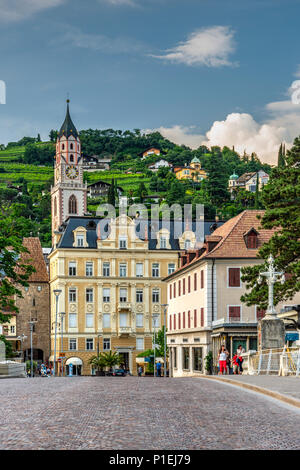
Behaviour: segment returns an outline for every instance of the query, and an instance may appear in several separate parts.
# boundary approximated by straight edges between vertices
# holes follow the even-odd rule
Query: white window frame
[[[119,249],[127,249],[127,237],[125,236],[119,236]]]
[[[173,273],[176,269],[176,264],[174,263],[168,263],[168,275]],[[170,268],[170,266],[173,266],[173,268]]]
[[[73,303],[77,302],[77,289],[73,287],[70,287],[68,291],[69,297],[69,303]],[[75,299],[71,298],[74,296],[75,296]]]
[[[136,350],[143,351],[144,349],[144,338],[138,338],[137,336],[136,341]]]
[[[103,291],[103,296],[102,296],[104,304],[105,303],[109,303],[110,301],[110,288],[106,287],[103,287]],[[108,295],[107,295],[106,296],[105,294],[104,290],[105,292],[106,290],[106,293],[107,294],[107,291],[108,291]]]
[[[77,338],[69,338],[69,349],[70,351],[74,351],[77,350]],[[71,347],[71,343],[72,344],[75,343],[75,347]]]
[[[128,293],[127,288],[120,288],[119,294],[119,298],[120,302],[127,302],[128,300],[127,301],[128,297]],[[124,292],[122,293],[126,292],[126,298],[125,296],[121,296],[121,292]],[[125,299],[126,300],[121,300],[121,299]]]
[[[76,261],[69,261],[68,266],[68,275],[73,277],[77,275],[77,265]],[[75,269],[75,274],[71,273],[70,269]]]
[[[136,277],[143,277],[144,273],[144,263],[137,262],[136,265]],[[138,269],[138,267],[140,268],[142,269]],[[141,274],[139,272],[140,270]]]
[[[91,351],[94,350],[94,338],[86,338],[86,349],[87,351]],[[92,347],[90,347],[91,344]],[[89,344],[89,347],[88,345]]]
[[[87,312],[85,315],[85,327],[88,328],[94,328],[94,314],[90,312]]]
[[[106,338],[108,337],[104,338],[103,339],[103,349],[104,351],[108,351],[111,350],[111,338]],[[108,346],[110,347],[107,347]]]
[[[85,266],[86,270],[86,276],[88,277],[92,277],[93,275],[94,269],[93,262],[91,261],[87,261]],[[88,270],[89,267],[89,272]]]
[[[77,328],[77,313],[72,312],[70,313],[69,314],[69,328]],[[73,322],[71,320],[71,318],[76,320],[75,321],[73,325]]]
[[[119,266],[119,277],[123,277],[123,278],[125,277],[126,279],[127,275],[127,263],[120,263]]]
[[[158,288],[153,288],[152,291],[152,303],[159,303],[160,301],[160,289]],[[158,299],[156,302],[154,299],[154,293],[158,294]]]
[[[84,235],[82,234],[76,234],[76,247],[84,247]]]
[[[144,299],[144,293],[143,289],[139,289],[141,288],[137,289],[136,290],[136,303],[143,303]]]
[[[157,278],[161,277],[160,276],[160,264],[158,263],[152,263],[151,272],[152,273],[152,277]],[[154,275],[154,272],[158,272],[158,275]]]
[[[107,262],[103,262],[102,271],[102,276],[105,277],[110,277],[110,262],[106,261]],[[108,271],[108,275],[107,273]]]
[[[136,316],[136,328],[143,328],[144,326],[144,315],[140,313],[137,313]],[[142,321],[137,321],[140,320]]]
[[[103,323],[102,327],[106,329],[109,329],[111,326],[111,317],[110,313],[104,313],[103,316]]]
[[[94,301],[94,289],[90,287],[88,288],[86,288],[86,303],[93,303]]]

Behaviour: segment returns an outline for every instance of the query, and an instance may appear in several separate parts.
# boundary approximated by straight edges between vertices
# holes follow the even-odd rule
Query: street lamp
[[[257,282],[259,284],[261,284],[263,280],[262,276],[266,277],[268,286],[268,306],[265,317],[267,319],[273,318],[277,318],[276,311],[274,307],[274,284],[280,279],[281,284],[284,284],[285,278],[284,272],[275,271],[274,259],[271,253],[267,261],[269,265],[268,270],[264,272],[260,272]]]
[[[156,362],[155,364],[156,358],[156,319],[160,316],[157,314],[153,314],[152,317],[154,321],[153,322],[154,341],[153,347],[154,351],[154,378],[156,375],[156,370],[155,372]]]
[[[34,324],[38,321],[34,320],[30,320],[29,322],[30,328],[30,335],[31,353],[31,378],[33,378],[33,334]]]
[[[66,316],[65,312],[61,312],[59,313],[61,322],[60,324],[61,330],[61,353],[60,357],[61,363],[61,374],[63,377],[63,355],[62,357],[63,349],[63,325],[65,314]]]
[[[17,338],[21,343],[21,348],[20,352],[21,354],[21,359],[23,359],[23,343],[26,338],[27,340],[27,336],[26,335],[22,333],[22,334],[17,337]]]
[[[164,309],[164,378],[166,378],[166,317],[168,304],[161,304],[161,308],[162,306]]]
[[[56,368],[56,347],[57,329],[57,325],[58,307],[58,303],[59,297],[62,291],[63,290],[57,289],[56,288],[53,292],[55,296],[56,300],[56,310],[55,325],[55,329],[54,348],[54,355],[53,360],[54,364],[53,369],[53,376],[55,376]]]

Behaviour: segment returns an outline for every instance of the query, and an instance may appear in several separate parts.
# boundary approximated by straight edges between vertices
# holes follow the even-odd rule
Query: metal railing
[[[251,351],[243,354],[244,361],[243,364],[244,371],[249,375],[280,375],[285,376],[289,375],[300,376],[300,348],[291,348],[285,347],[281,349],[274,349],[264,350],[257,352]]]

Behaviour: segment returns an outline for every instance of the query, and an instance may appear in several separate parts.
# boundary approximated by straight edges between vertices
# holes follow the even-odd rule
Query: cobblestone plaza
[[[300,410],[251,392],[221,383],[204,379],[169,378],[103,377],[62,378],[9,379],[0,381],[1,406],[0,413],[0,449],[56,449],[60,450],[83,449],[115,449],[119,450],[142,449],[166,450],[193,449],[300,449]]]

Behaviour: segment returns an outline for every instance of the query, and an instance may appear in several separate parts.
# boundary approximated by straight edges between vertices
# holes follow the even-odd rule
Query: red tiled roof
[[[169,278],[193,265],[201,260],[217,258],[257,258],[258,251],[262,245],[270,239],[275,232],[275,229],[269,230],[261,228],[260,221],[257,217],[258,215],[263,216],[265,211],[263,210],[246,210],[229,220],[219,227],[210,235],[206,236],[205,241],[206,249],[200,256],[196,257],[189,263],[179,268],[173,273],[165,278],[165,279]],[[258,234],[258,248],[254,249],[247,247],[244,236],[253,228],[254,228]],[[208,242],[214,242],[218,244],[208,253]]]
[[[34,266],[36,272],[32,273],[27,282],[49,282],[49,276],[47,271],[46,264],[44,258],[40,241],[38,237],[29,237],[27,238],[23,238],[23,244],[30,252],[22,254],[22,261],[29,260],[30,264]]]

